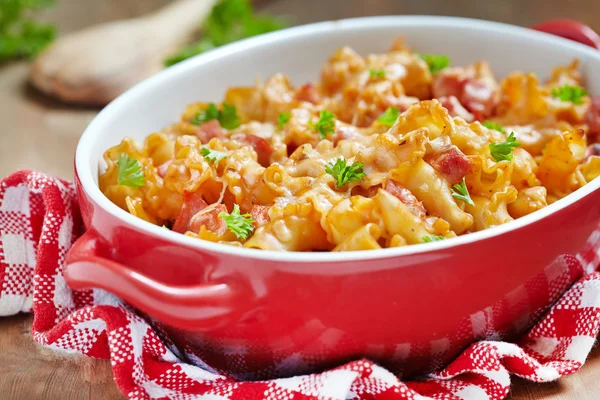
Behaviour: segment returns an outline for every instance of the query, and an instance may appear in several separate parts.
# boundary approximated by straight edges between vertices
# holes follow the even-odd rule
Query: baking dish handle
[[[557,19],[543,22],[532,26],[531,29],[537,30],[558,36],[578,42],[600,50],[600,35],[588,26],[578,21],[566,19]]]
[[[241,290],[234,291],[230,285],[224,283],[206,284],[190,286],[171,286],[154,280],[101,255],[100,236],[93,230],[88,230],[76,241],[67,254],[64,276],[69,286],[76,290],[99,288],[111,292],[129,304],[168,325],[182,329],[195,330],[211,329],[235,317],[235,305],[240,303]]]

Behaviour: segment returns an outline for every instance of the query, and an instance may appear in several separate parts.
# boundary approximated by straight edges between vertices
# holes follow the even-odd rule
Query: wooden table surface
[[[99,110],[62,105],[37,93],[26,84],[27,63],[20,62],[0,66],[0,177],[18,169],[34,169],[68,178],[72,177],[73,154],[79,135]],[[0,319],[0,399],[123,399],[114,385],[110,365],[107,361],[63,354],[45,349],[35,344],[30,336],[31,316],[22,315]],[[575,18],[600,31],[600,0],[582,0],[567,2],[560,0],[505,0],[501,1],[451,0],[273,0],[264,4],[261,9],[288,17],[296,24],[331,19],[384,14],[428,14],[462,16],[500,21],[526,26],[551,18]],[[89,25],[116,19],[136,16],[166,4],[170,0],[59,0],[57,6],[44,17],[58,23],[63,34]],[[532,384],[515,378],[511,395],[511,399],[600,399],[600,349],[596,348],[587,363],[579,373],[549,384]]]

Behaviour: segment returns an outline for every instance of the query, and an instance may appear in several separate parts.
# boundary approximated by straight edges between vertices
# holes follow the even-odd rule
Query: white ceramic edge
[[[148,89],[160,85],[161,81],[173,75],[179,74],[193,68],[198,64],[209,62],[237,51],[258,45],[271,43],[308,32],[320,31],[324,33],[337,29],[355,30],[366,29],[393,24],[399,26],[430,25],[434,23],[439,26],[453,27],[462,27],[466,25],[484,28],[497,33],[510,32],[542,42],[559,42],[563,45],[575,47],[595,58],[600,58],[600,52],[584,45],[544,33],[508,24],[465,18],[431,16],[387,16],[358,18],[323,22],[291,28],[234,43],[193,58],[165,70],[130,89],[104,108],[85,130],[81,137],[76,150],[75,163],[78,175],[84,190],[95,202],[107,212],[140,230],[175,243],[207,251],[251,258],[287,262],[344,262],[360,260],[381,259],[446,249],[504,234],[533,223],[573,203],[595,191],[600,185],[600,177],[562,199],[538,211],[506,224],[443,241],[380,250],[318,253],[284,252],[242,248],[196,239],[174,232],[169,231],[133,216],[113,203],[103,194],[95,183],[93,175],[99,173],[87,167],[94,136],[102,132],[104,125],[112,111],[127,103],[139,89]]]

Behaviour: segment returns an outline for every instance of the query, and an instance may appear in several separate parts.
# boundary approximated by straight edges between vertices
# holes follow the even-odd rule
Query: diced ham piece
[[[196,214],[191,218],[190,225],[190,231],[198,233],[202,226],[219,236],[223,236],[228,230],[225,220],[217,216],[222,212],[228,213],[225,205],[219,203],[219,205],[205,209]]]
[[[252,147],[257,154],[257,160],[262,166],[267,167],[270,165],[270,160],[273,149],[269,143],[265,139],[255,135],[243,134],[238,134],[231,138],[240,142],[245,143]]]
[[[169,166],[173,161],[174,160],[169,160],[165,162],[157,167],[157,171],[158,175],[162,178],[164,178],[167,172]]]
[[[410,209],[412,213],[423,219],[426,217],[426,211],[422,203],[414,196],[410,190],[404,187],[397,182],[393,180],[389,179],[386,183],[384,189],[385,190],[397,198]]]
[[[585,115],[585,123],[588,125],[590,134],[595,136],[600,137],[600,96],[597,96],[592,99],[590,106]]]
[[[452,96],[456,97],[464,108],[474,115],[475,119],[484,119],[492,114],[498,100],[497,89],[494,85],[493,81],[486,79],[478,79],[470,77],[461,69],[454,68],[450,68],[441,72],[436,76],[432,85],[432,93],[435,98],[447,97]]]
[[[199,126],[196,132],[196,135],[199,139],[202,144],[205,144],[215,137],[221,139],[225,138],[224,132],[220,124],[217,120],[212,120]]]
[[[182,207],[180,213],[175,222],[172,228],[173,231],[181,233],[185,233],[186,231],[190,230],[190,221],[192,217],[202,210],[207,207],[207,203],[202,199],[202,197],[195,192],[183,192],[183,202]]]
[[[449,114],[453,117],[459,117],[463,119],[468,122],[472,122],[474,120],[474,116],[467,110],[466,110],[455,96],[444,96],[438,99],[442,105],[444,107],[448,110]]]
[[[494,90],[491,86],[484,81],[473,79],[467,79],[464,83],[461,97],[459,98],[464,107],[476,115],[481,115],[480,119],[483,117],[491,115],[496,105],[496,98]]]
[[[453,185],[461,181],[463,177],[471,171],[472,167],[472,163],[465,154],[460,151],[456,146],[451,146],[443,151],[428,157],[426,161],[439,172],[440,172],[449,183]]]
[[[307,83],[297,89],[293,99],[297,100],[307,102],[314,104],[318,104],[321,100],[321,97],[317,91],[314,85]]]
[[[237,204],[237,200],[235,196],[231,192],[231,191],[227,189],[224,193],[223,195],[222,204],[226,205],[226,206],[228,210],[233,210],[235,204]]]
[[[260,205],[253,205],[249,213],[254,221],[253,225],[255,229],[269,222],[270,218],[268,214],[269,207]]]
[[[460,99],[462,93],[464,80],[462,69],[450,68],[444,70],[435,76],[435,78],[432,83],[432,94],[434,98],[437,98],[449,96],[453,96]]]

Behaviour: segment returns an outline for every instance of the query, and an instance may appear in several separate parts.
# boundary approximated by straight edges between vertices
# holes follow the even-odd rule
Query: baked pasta
[[[399,38],[387,53],[361,56],[349,48],[338,49],[326,63],[319,82],[296,87],[281,73],[253,87],[229,88],[221,104],[201,103],[188,105],[179,122],[147,137],[141,147],[128,138],[105,152],[106,169],[99,176],[99,188],[114,203],[140,219],[201,240],[266,250],[293,251],[345,251],[387,248],[442,240],[503,224],[536,211],[580,188],[600,174],[600,145],[596,144],[600,129],[600,98],[590,99],[584,88],[577,61],[555,68],[549,80],[543,84],[534,73],[515,72],[498,82],[485,60],[465,67],[450,66],[449,57],[414,53]]]

